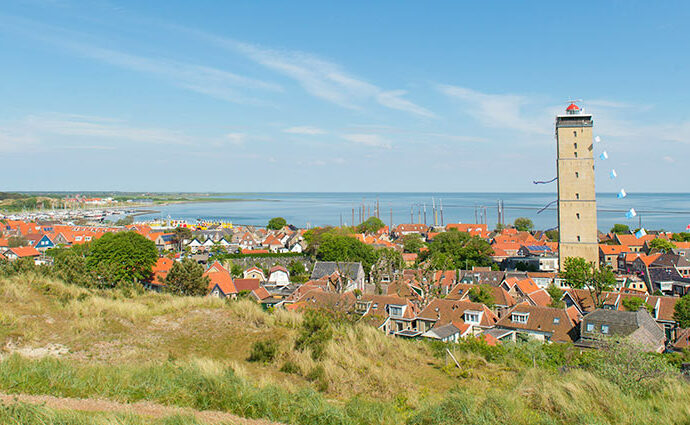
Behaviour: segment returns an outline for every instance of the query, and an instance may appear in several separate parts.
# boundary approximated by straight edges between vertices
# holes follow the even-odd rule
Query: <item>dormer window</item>
[[[512,313],[511,316],[511,321],[515,323],[523,324],[527,324],[529,315],[529,313]]]
[[[473,324],[479,324],[480,322],[481,316],[481,312],[475,311],[466,311],[463,318],[466,323]]]
[[[556,317],[553,320],[553,324],[558,325],[560,322],[560,318]]]

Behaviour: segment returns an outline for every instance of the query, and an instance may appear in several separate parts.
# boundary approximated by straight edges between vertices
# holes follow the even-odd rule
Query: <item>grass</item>
[[[48,344],[62,344],[70,350],[60,358],[31,359],[7,352],[0,364],[0,391],[11,393],[45,394],[67,397],[100,397],[123,402],[149,401],[200,410],[221,410],[242,416],[299,424],[436,424],[469,423],[555,424],[584,423],[590,424],[685,423],[690,416],[690,384],[668,376],[649,394],[637,394],[592,373],[597,368],[578,368],[565,372],[558,369],[565,364],[584,364],[597,356],[581,356],[564,345],[507,345],[496,349],[473,341],[452,347],[461,368],[445,358],[445,347],[387,337],[371,326],[332,321],[333,331],[316,361],[309,349],[294,349],[305,319],[300,314],[282,310],[269,313],[247,299],[229,303],[213,298],[174,297],[166,294],[145,293],[128,296],[117,290],[88,290],[37,276],[21,275],[0,280],[0,346],[42,347]],[[274,361],[247,362],[253,343],[268,340],[277,341]],[[49,419],[42,423],[83,423]]]
[[[194,417],[177,415],[158,419],[131,414],[99,413],[87,413],[50,409],[43,406],[24,403],[16,403],[4,404],[0,403],[0,423],[7,425],[130,425],[201,425],[205,423],[197,421]]]

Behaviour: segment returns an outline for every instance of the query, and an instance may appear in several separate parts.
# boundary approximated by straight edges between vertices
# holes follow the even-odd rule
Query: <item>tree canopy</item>
[[[385,223],[377,217],[372,216],[360,224],[358,227],[359,232],[364,233],[375,233],[382,228],[385,227]]]
[[[679,242],[690,242],[690,232],[679,232],[681,233],[676,233],[672,235],[671,239],[674,241]]]
[[[419,254],[421,248],[425,245],[422,239],[420,234],[412,233],[407,235],[403,236],[403,246],[404,252],[409,253],[415,253]]]
[[[629,226],[624,224],[613,224],[615,225],[611,228],[610,232],[616,234],[629,234],[630,232]]]
[[[615,283],[615,275],[609,266],[605,266],[598,270],[595,264],[587,262],[584,258],[578,257],[569,257],[564,260],[563,270],[562,275],[570,286],[577,289],[588,289],[596,307],[601,307],[603,302],[602,295],[604,291],[610,290]]]
[[[127,232],[107,233],[95,241],[91,242],[90,251],[86,258],[87,267],[91,270],[97,271],[101,280],[110,285],[122,283],[131,283],[135,281],[143,281],[150,278],[152,266],[157,262],[158,252],[154,242],[135,232]]]
[[[520,217],[515,219],[514,223],[514,227],[519,231],[531,231],[534,227],[534,225],[531,219],[524,217]]]
[[[464,232],[452,231],[437,234],[429,244],[429,250],[424,259],[431,257],[432,263],[447,263],[445,269],[450,265],[454,268],[463,269],[467,267],[478,266],[491,266],[493,262],[491,258],[493,251],[490,245],[482,239]]]
[[[637,312],[640,308],[645,307],[649,312],[653,311],[653,307],[646,303],[643,298],[637,297],[629,297],[631,298],[626,298],[622,300],[622,304],[627,311]]]
[[[185,259],[181,262],[175,262],[165,279],[166,286],[166,290],[177,295],[196,296],[202,296],[207,294],[209,282],[209,278],[203,275],[204,271],[203,267],[195,261],[190,259]]]
[[[681,328],[686,328],[690,327],[690,295],[685,295],[679,299],[676,303],[674,308],[674,312],[673,316],[674,320],[678,322]]]
[[[650,250],[657,252],[663,252],[663,253],[672,251],[673,249],[677,247],[674,243],[668,240],[660,238],[656,238],[649,242],[649,246]]]
[[[365,244],[354,237],[331,233],[327,233],[322,235],[320,243],[316,253],[316,258],[323,261],[357,262],[361,262],[366,272],[369,273],[370,269],[377,259],[377,255],[373,247]]]
[[[486,285],[481,285],[470,289],[469,294],[468,294],[471,301],[477,303],[481,303],[485,305],[491,309],[494,305],[494,301],[493,296],[491,292]]]
[[[266,227],[270,230],[277,230],[282,229],[286,224],[287,226],[287,221],[282,217],[275,217],[270,219]]]

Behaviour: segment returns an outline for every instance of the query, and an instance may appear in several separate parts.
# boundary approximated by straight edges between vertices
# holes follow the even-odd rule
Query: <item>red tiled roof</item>
[[[20,258],[29,257],[39,256],[40,252],[33,247],[29,246],[22,246],[24,247],[20,247],[10,248],[11,253],[12,252]]]

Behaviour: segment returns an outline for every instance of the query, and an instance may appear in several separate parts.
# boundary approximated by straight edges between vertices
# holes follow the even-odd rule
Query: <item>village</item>
[[[414,223],[400,224],[391,229],[373,216],[357,228],[299,229],[276,217],[267,227],[233,226],[227,223],[188,224],[182,221],[170,221],[165,229],[144,224],[79,226],[54,222],[30,222],[6,219],[1,223],[0,260],[7,264],[22,261],[46,268],[53,267],[54,251],[92,243],[110,233],[136,233],[154,244],[159,255],[147,278],[137,283],[150,291],[167,291],[167,277],[176,262],[191,261],[203,267],[206,296],[224,298],[230,302],[239,298],[250,298],[266,309],[324,310],[372,325],[391,337],[429,339],[452,342],[475,337],[493,346],[508,341],[538,340],[547,343],[572,343],[581,348],[596,348],[602,337],[628,337],[651,352],[680,351],[690,347],[690,330],[676,306],[690,290],[690,242],[687,233],[651,232],[641,238],[617,225],[610,233],[598,233],[599,268],[611,272],[611,285],[596,289],[571,281],[559,262],[557,234],[532,230],[528,219],[521,218],[513,225],[490,231],[486,224],[451,223],[441,227]],[[357,254],[349,258],[331,258],[316,247],[318,232],[338,234],[352,243],[379,253],[374,261],[357,261]],[[475,244],[478,250],[464,257],[465,268],[444,257],[440,244],[450,244],[465,240],[464,250]]]

